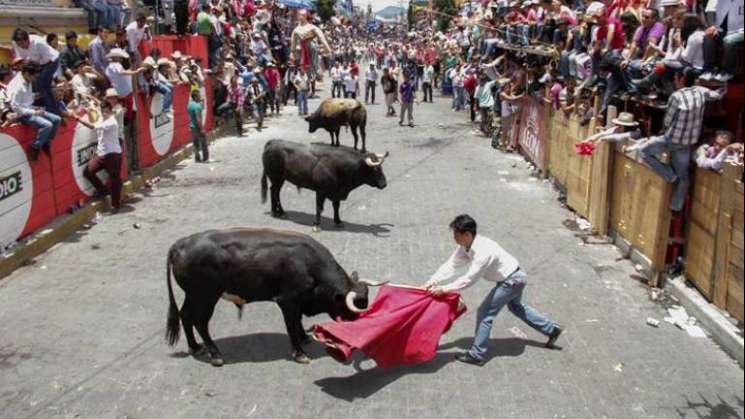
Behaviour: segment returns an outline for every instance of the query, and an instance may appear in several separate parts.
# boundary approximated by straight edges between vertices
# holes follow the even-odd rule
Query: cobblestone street
[[[658,328],[647,326],[646,319],[666,317],[666,306],[650,300],[647,288],[632,278],[634,266],[609,244],[586,245],[562,222],[574,216],[557,201],[558,194],[549,183],[532,176],[522,157],[495,151],[463,114],[450,111],[448,98],[435,98],[435,103],[415,105],[415,128],[399,127],[397,118],[386,118],[383,104],[368,106],[368,149],[391,154],[383,166],[389,183],[384,191],[361,186],[341,206],[345,229],[333,229],[331,203],[327,203],[321,233],[311,233],[315,194],[286,185],[281,199],[290,219],[278,220],[269,216],[269,204],[260,204],[261,153],[266,140],[277,138],[301,142],[330,141],[324,130],[311,135],[294,107],[286,107],[282,116],[268,119],[264,131],[218,140],[213,147],[210,164],[181,163],[150,190],[130,201],[131,211],[101,217],[96,225],[77,233],[0,282],[0,418],[40,418],[294,418],[416,419],[545,418],[743,418],[743,370],[708,338],[695,338],[665,322]],[[479,222],[479,232],[496,240],[519,259],[529,278],[526,301],[559,321],[566,329],[557,352],[542,348],[545,340],[505,310],[495,322],[489,363],[480,368],[453,362],[454,353],[471,345],[476,309],[489,287],[482,281],[463,294],[470,309],[442,339],[439,357],[422,365],[384,370],[363,359],[348,367],[331,359],[318,344],[311,345],[312,364],[305,366],[289,361],[289,343],[279,309],[273,303],[248,304],[239,322],[232,304],[220,302],[209,326],[227,364],[220,369],[187,356],[185,339],[172,349],[164,341],[167,305],[166,252],[176,239],[202,230],[235,226],[271,226],[310,234],[327,246],[346,270],[374,279],[419,286],[455,248],[447,225],[455,215],[467,212]],[[330,320],[325,316],[304,319],[304,327]],[[352,145],[352,133],[342,130],[341,145]],[[179,304],[183,294],[175,287]]]

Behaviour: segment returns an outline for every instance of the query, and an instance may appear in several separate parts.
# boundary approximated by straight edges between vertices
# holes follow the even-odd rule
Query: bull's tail
[[[171,276],[172,266],[171,253],[170,250],[167,260],[167,282],[169,297],[169,307],[167,320],[166,337],[167,342],[171,346],[175,345],[178,341],[180,336],[180,314],[174,297]]]
[[[268,187],[266,171],[264,169],[261,180],[261,204],[265,204],[267,200],[267,193]]]

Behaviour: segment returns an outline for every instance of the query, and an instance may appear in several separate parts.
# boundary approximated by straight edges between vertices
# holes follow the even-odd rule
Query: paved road
[[[219,369],[186,356],[183,339],[174,350],[163,342],[166,313],[165,253],[178,237],[205,229],[232,226],[275,226],[310,233],[314,200],[311,193],[285,188],[283,198],[290,220],[273,220],[259,200],[260,153],[265,141],[272,138],[327,141],[326,133],[309,134],[293,108],[267,123],[270,128],[243,138],[223,138],[213,149],[214,161],[208,164],[183,163],[132,205],[133,212],[103,217],[95,227],[77,234],[0,283],[0,417],[5,418],[360,418],[718,418],[743,417],[743,370],[708,339],[696,339],[667,324],[656,330],[644,324],[648,316],[663,318],[665,308],[650,301],[644,288],[630,278],[633,268],[611,245],[580,246],[576,235],[561,224],[572,215],[560,207],[550,186],[532,177],[519,157],[494,152],[486,140],[475,134],[463,115],[451,112],[444,98],[435,103],[416,106],[417,128],[399,128],[394,120],[384,118],[383,106],[370,106],[369,148],[392,153],[384,167],[390,184],[384,191],[361,187],[341,207],[346,230],[330,229],[330,218],[324,219],[327,230],[317,235],[348,271],[357,270],[364,276],[411,284],[421,283],[453,249],[446,223],[456,214],[469,211],[480,223],[480,230],[514,252],[531,276],[528,301],[566,325],[562,352],[542,349],[543,338],[505,312],[494,325],[492,360],[482,369],[452,362],[453,353],[468,346],[473,329],[473,310],[458,322],[442,342],[441,354],[433,361],[418,366],[386,370],[373,369],[370,361],[360,362],[357,369],[336,363],[317,346],[310,351],[315,361],[307,367],[288,362],[289,347],[278,308],[270,304],[248,305],[240,322],[231,304],[219,303],[210,328],[228,363]],[[476,307],[488,289],[484,282],[464,293],[469,306]],[[351,134],[344,133],[343,143],[350,144]],[[307,326],[326,317],[305,320]]]

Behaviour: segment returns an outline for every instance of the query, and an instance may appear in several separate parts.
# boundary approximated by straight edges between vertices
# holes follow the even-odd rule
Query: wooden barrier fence
[[[743,212],[743,196],[742,167],[727,165],[722,173],[702,169],[698,169],[695,175],[692,196],[692,212],[687,237],[687,262],[685,272],[686,277],[697,287],[704,297],[729,313],[738,320],[743,321]]]

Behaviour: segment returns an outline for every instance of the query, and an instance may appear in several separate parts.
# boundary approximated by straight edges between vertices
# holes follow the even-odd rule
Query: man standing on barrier
[[[449,224],[458,247],[448,260],[440,267],[424,285],[434,297],[442,296],[447,293],[460,291],[471,286],[480,278],[496,283],[495,287],[489,292],[477,312],[476,335],[472,346],[469,351],[456,355],[456,360],[469,364],[481,366],[486,362],[487,346],[494,320],[505,305],[516,316],[533,328],[548,337],[547,348],[553,349],[555,343],[564,330],[556,323],[522,302],[524,290],[527,284],[527,275],[521,268],[515,257],[505,251],[498,243],[484,236],[477,236],[477,225],[475,220],[466,213],[457,217]],[[467,267],[467,272],[448,285],[439,287],[439,284],[455,277],[457,271]]]

